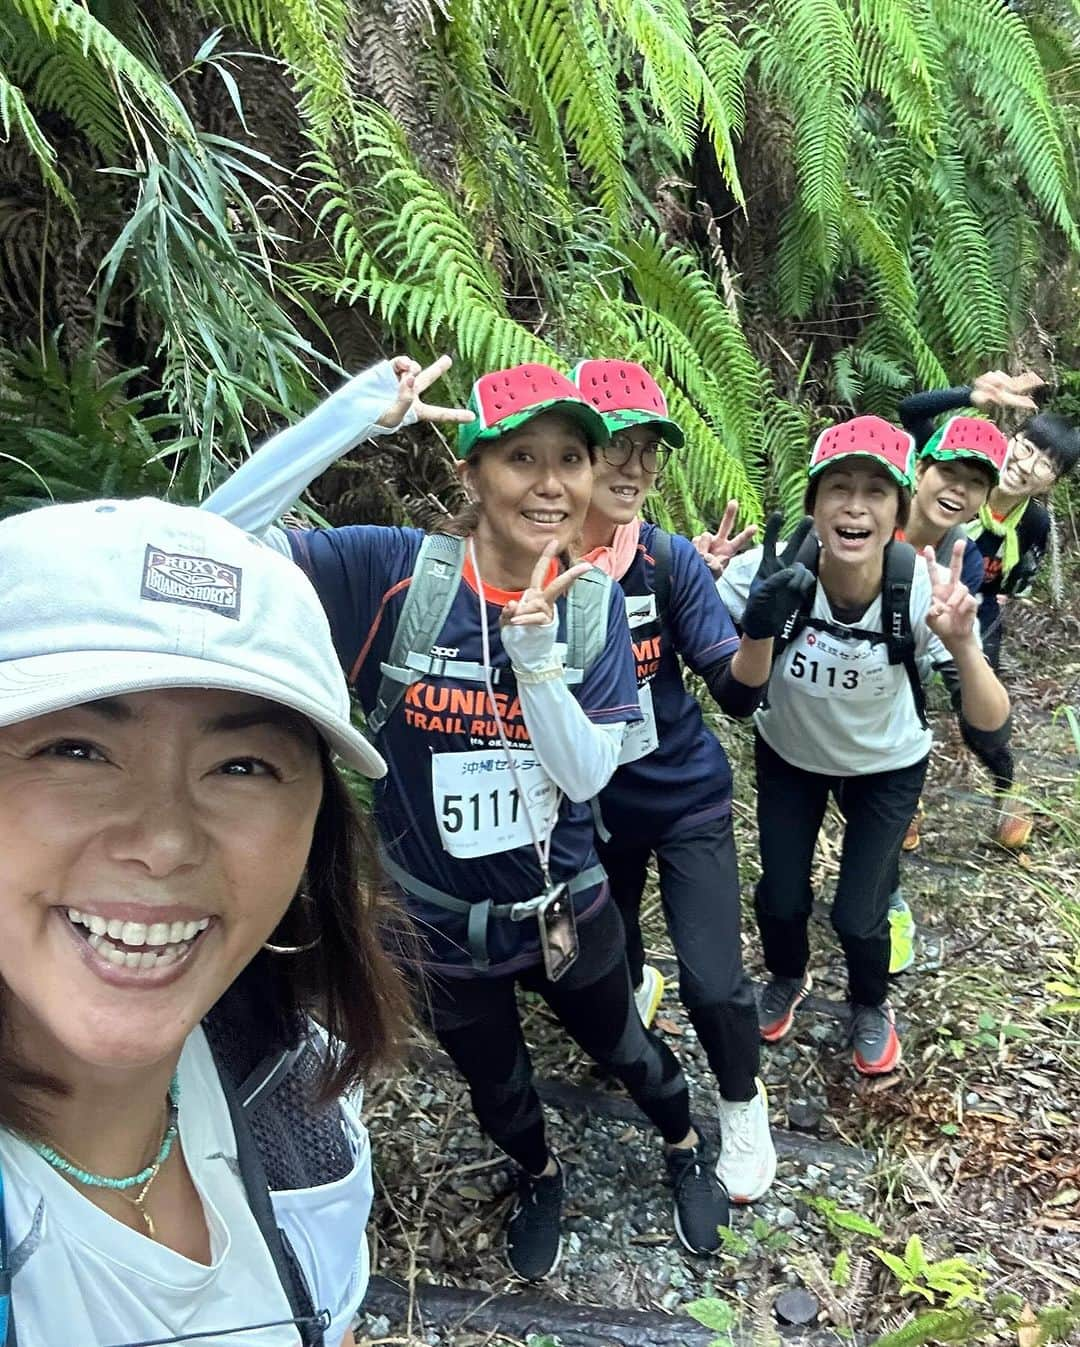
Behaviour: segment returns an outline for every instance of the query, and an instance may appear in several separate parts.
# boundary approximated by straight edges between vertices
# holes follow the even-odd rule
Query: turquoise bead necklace
[[[170,1154],[178,1133],[179,1079],[175,1072],[168,1090],[168,1102],[162,1140],[155,1159],[137,1173],[127,1177],[117,1178],[96,1174],[79,1166],[52,1146],[39,1142],[30,1142],[31,1147],[54,1169],[84,1185],[114,1191],[133,1205],[143,1221],[149,1236],[155,1238],[154,1224],[144,1205],[151,1186]],[[134,1197],[129,1195],[129,1189],[141,1189]]]

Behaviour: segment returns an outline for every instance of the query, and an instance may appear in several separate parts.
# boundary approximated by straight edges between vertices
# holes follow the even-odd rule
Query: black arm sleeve
[[[913,436],[919,449],[923,448],[934,432],[936,418],[947,412],[956,410],[970,405],[972,386],[967,386],[925,391],[911,395],[900,402],[898,412],[901,422],[906,430]]]
[[[767,683],[754,688],[740,682],[731,672],[732,657],[727,657],[703,669],[701,676],[714,700],[725,714],[735,719],[743,719],[751,715],[759,706],[765,694]]]

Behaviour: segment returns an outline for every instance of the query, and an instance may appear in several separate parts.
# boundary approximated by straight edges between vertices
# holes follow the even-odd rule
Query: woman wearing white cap
[[[0,522],[0,1141],[0,1342],[9,1347],[241,1341],[248,1347],[346,1343],[368,1279],[364,1234],[372,1193],[368,1139],[349,1096],[369,1069],[391,1056],[401,1026],[402,990],[378,940],[376,898],[364,879],[372,851],[329,753],[371,778],[386,771],[381,758],[350,725],[348,696],[322,609],[308,581],[289,562],[214,515],[152,500],[47,507]]]

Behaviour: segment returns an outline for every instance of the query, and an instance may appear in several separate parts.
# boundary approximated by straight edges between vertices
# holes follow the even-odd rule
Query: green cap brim
[[[587,403],[567,398],[557,398],[548,400],[507,416],[492,426],[482,428],[478,418],[459,427],[455,456],[461,459],[467,458],[477,443],[495,440],[549,411],[557,411],[581,427],[589,444],[603,446],[609,442],[610,434],[602,416]]]
[[[874,463],[885,468],[895,481],[901,486],[910,491],[913,485],[906,475],[881,455],[860,451],[834,455],[808,469],[808,479],[812,479],[834,464],[850,459],[863,459]]]
[[[628,409],[623,409],[601,414],[609,431],[612,435],[632,425],[652,425],[658,428],[663,442],[677,449],[683,447],[686,438],[680,426],[672,420],[658,417],[653,413]]]
[[[1000,479],[1000,472],[996,464],[984,453],[978,450],[951,449],[947,450],[941,450],[928,444],[919,454],[919,460],[931,459],[938,461],[946,461],[960,459],[971,459],[988,469],[996,485]]]

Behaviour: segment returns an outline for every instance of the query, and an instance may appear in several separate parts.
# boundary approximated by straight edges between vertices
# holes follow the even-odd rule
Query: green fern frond
[[[68,189],[58,174],[56,150],[45,136],[31,111],[21,90],[9,81],[0,69],[0,126],[5,141],[10,139],[13,128],[18,130],[37,164],[44,183],[74,215],[78,214],[76,204]]]
[[[758,27],[753,40],[765,85],[786,103],[793,113],[795,125],[795,160],[804,210],[825,220],[834,220],[839,212],[852,128],[855,101],[859,91],[858,53],[849,15],[839,0],[779,0],[771,9],[769,27]]]
[[[854,12],[854,26],[862,78],[867,88],[875,90],[887,100],[899,128],[927,154],[933,154],[942,123],[943,111],[935,87],[941,78],[945,54],[928,0],[861,0]]]
[[[519,51],[526,60],[535,62],[548,97],[561,116],[566,133],[594,187],[596,197],[617,233],[625,228],[629,190],[624,162],[623,124],[619,103],[617,71],[609,53],[594,0],[525,0],[514,8],[513,23],[508,25],[505,13],[497,38],[511,60]],[[519,33],[528,34],[528,50],[522,50]],[[509,79],[504,62],[499,64]]]
[[[52,15],[56,36],[66,32],[73,37],[85,55],[91,57],[111,79],[115,79],[133,104],[141,105],[165,134],[189,146],[196,145],[197,139],[194,128],[182,103],[159,72],[149,66],[125,45],[84,6],[73,0],[53,0]],[[32,23],[41,10],[37,0],[11,0],[17,9]]]
[[[645,230],[625,245],[633,285],[643,305],[674,324],[680,330],[718,387],[725,389],[725,428],[736,448],[749,462],[755,451],[755,433],[759,426],[762,392],[762,372],[749,347],[741,325],[721,297],[714,282],[697,266],[693,258],[651,231]]]
[[[1051,101],[1045,75],[1034,43],[1022,19],[1005,5],[984,3],[980,0],[932,0],[934,15],[951,46],[958,68],[1015,156],[1026,184],[1047,215],[1061,229],[1072,246],[1080,251],[1080,238],[1071,204],[1072,190],[1059,119]]]
[[[647,91],[684,157],[692,156],[699,115],[712,140],[725,179],[737,202],[744,199],[735,158],[733,130],[740,123],[743,111],[740,98],[729,103],[731,77],[721,89],[716,86],[697,55],[689,15],[681,0],[600,0],[642,56],[642,74]],[[715,48],[720,42],[715,29],[709,36]]]

